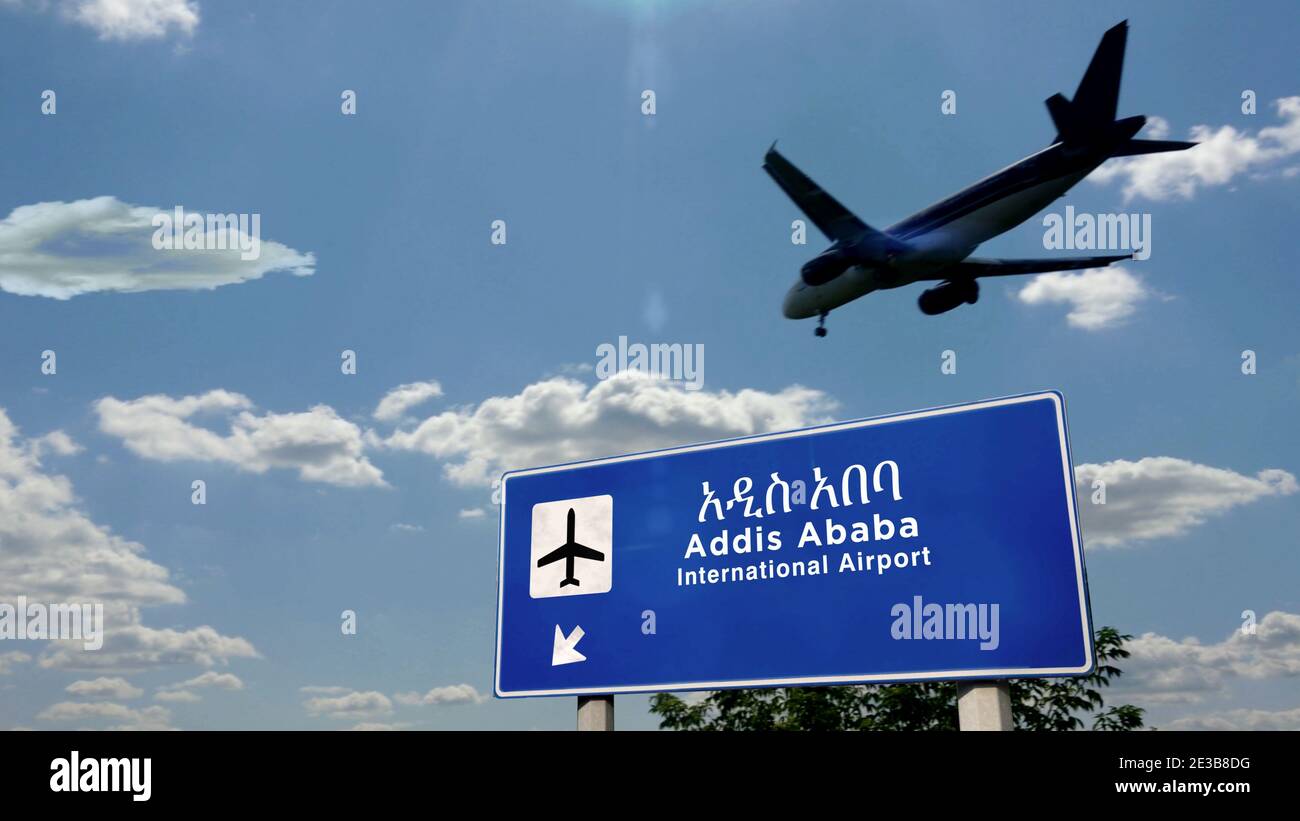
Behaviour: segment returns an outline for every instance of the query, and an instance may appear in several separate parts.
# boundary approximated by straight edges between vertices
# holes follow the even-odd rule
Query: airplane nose
[[[795,291],[793,288],[788,291],[783,300],[782,307],[782,313],[785,318],[790,319],[795,319],[794,312]]]
[[[788,319],[800,319],[807,318],[815,314],[815,310],[811,312],[807,304],[807,287],[801,283],[797,283],[788,290],[782,304],[782,315]]]

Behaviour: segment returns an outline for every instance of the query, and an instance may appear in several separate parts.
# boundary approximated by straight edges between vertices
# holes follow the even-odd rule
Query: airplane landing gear
[[[819,324],[815,331],[815,335],[818,337],[825,337],[827,334],[827,330],[824,326],[828,312],[821,312],[819,319]]]

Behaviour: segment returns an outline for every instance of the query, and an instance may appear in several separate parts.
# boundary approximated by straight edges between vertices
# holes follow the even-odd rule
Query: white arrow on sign
[[[576,645],[585,634],[581,626],[576,626],[569,636],[565,637],[558,623],[555,628],[552,662],[553,666],[585,661],[586,657],[575,649]]]

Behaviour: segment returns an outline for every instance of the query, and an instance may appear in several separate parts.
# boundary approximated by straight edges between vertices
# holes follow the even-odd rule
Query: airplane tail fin
[[[1138,139],[1132,138],[1146,123],[1146,118],[1140,115],[1117,120],[1117,106],[1127,35],[1127,21],[1123,21],[1104,33],[1072,100],[1057,92],[1044,102],[1058,131],[1054,141],[1076,146],[1104,146],[1109,156],[1117,157],[1185,150],[1198,144],[1193,142]]]
[[[1116,119],[1119,90],[1128,28],[1127,21],[1122,21],[1105,33],[1076,91],[1071,106],[1077,118],[1089,122],[1104,122],[1108,124]]]
[[[1046,106],[1058,130],[1057,141],[1078,142],[1109,129],[1116,119],[1118,99],[1128,27],[1125,20],[1104,33],[1072,100],[1058,93],[1046,100]]]

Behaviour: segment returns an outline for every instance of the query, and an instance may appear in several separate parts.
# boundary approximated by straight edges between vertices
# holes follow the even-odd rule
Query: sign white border
[[[812,427],[550,466],[505,472],[502,477],[499,527],[497,636],[494,664],[494,694],[500,698],[588,695],[795,686],[817,686],[837,684],[892,683],[938,680],[955,680],[1082,675],[1090,673],[1095,665],[1090,612],[1076,499],[1076,491],[1065,419],[1064,398],[1060,391],[1051,390]],[[508,480],[513,477],[534,475],[571,469],[827,433],[897,422],[1044,400],[1050,398],[1055,407],[1064,482],[1070,519],[1086,664],[1076,668],[997,668],[905,674],[868,674],[666,683],[649,685],[599,686],[549,690],[524,690],[504,691],[501,687],[501,630],[504,600],[504,530]]]

